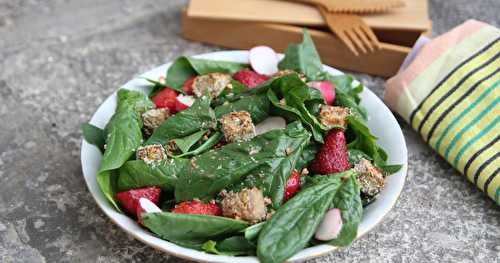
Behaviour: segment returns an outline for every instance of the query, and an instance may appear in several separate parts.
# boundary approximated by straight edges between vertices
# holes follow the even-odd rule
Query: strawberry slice
[[[176,113],[175,108],[176,100],[178,93],[174,90],[170,88],[166,87],[151,99],[153,100],[153,101],[157,108],[168,108],[171,113]]]
[[[184,92],[188,95],[194,95],[193,90],[193,84],[196,77],[196,76],[185,81],[183,87]]]
[[[287,181],[286,189],[284,194],[283,203],[287,201],[291,198],[300,190],[301,184],[301,175],[297,170],[293,170]]]
[[[186,214],[192,214],[209,215],[218,216],[222,215],[222,210],[215,202],[207,203],[203,203],[199,201],[195,200],[191,201],[182,202],[174,207],[171,212],[175,213]]]
[[[161,188],[154,186],[153,187],[149,187],[137,189],[133,189],[126,191],[117,193],[115,196],[118,201],[125,211],[131,214],[136,215],[137,211],[137,206],[138,208],[140,198],[144,198],[148,199],[155,204],[158,205],[160,196]]]
[[[136,217],[137,215],[138,222],[140,225],[144,225],[144,223],[141,217],[141,214],[144,213],[149,213],[162,212],[162,210],[155,204],[148,199],[146,198],[140,198],[139,201],[137,208]]]
[[[312,172],[320,174],[327,174],[341,172],[347,170],[351,168],[348,158],[348,154],[346,140],[344,133],[342,129],[331,129],[326,136],[324,144],[309,167]]]
[[[233,75],[233,78],[238,81],[250,88],[253,88],[264,82],[270,78],[266,75],[262,75],[256,72],[249,69],[243,69]]]

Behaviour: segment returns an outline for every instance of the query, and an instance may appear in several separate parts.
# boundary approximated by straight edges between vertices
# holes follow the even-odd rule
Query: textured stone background
[[[180,36],[180,10],[186,1],[52,0],[0,0],[0,245],[0,262],[186,262],[154,250],[128,236],[101,213],[86,188],[81,172],[79,151],[80,139],[79,125],[87,120],[104,99],[118,87],[137,74],[164,63],[182,54],[188,55],[212,51],[219,48],[185,41]],[[419,136],[402,122],[409,150],[409,170],[406,185],[398,203],[382,224],[348,248],[310,262],[498,262],[500,255],[500,209],[456,172],[420,140]],[[430,9],[436,33],[441,33],[469,18],[479,19],[499,26],[500,0],[469,1],[465,0],[441,1],[433,0]],[[381,95],[383,79],[357,75],[369,88]]]

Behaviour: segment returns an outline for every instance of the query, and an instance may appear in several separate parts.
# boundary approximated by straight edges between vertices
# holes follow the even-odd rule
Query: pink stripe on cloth
[[[437,59],[448,50],[454,47],[462,41],[488,24],[475,20],[468,20],[450,31],[434,39],[430,42],[422,47],[416,59],[411,62],[406,69],[402,70],[397,74],[388,80],[385,85],[385,90],[384,99],[388,105],[393,110],[397,110],[398,101],[400,96],[403,92],[418,75],[424,71]]]

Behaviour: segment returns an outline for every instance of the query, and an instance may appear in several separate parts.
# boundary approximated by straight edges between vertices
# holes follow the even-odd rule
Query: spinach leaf
[[[362,151],[357,149],[348,149],[349,163],[353,165],[359,163],[362,158],[368,160],[372,160],[371,157],[366,154]]]
[[[311,131],[315,140],[322,143],[323,139],[322,132],[327,130],[317,119],[314,115],[310,113],[306,106],[306,102],[316,102],[323,103],[324,99],[320,91],[310,88],[299,78],[297,74],[291,74],[282,77],[273,83],[272,89],[267,90],[267,95],[275,109],[275,114],[288,119],[294,119],[299,120],[310,128]],[[278,99],[283,97],[283,100]]]
[[[134,154],[136,149],[141,145],[143,140],[141,131],[142,125],[141,113],[153,107],[153,103],[141,92],[128,90],[124,89],[120,89],[117,94],[118,100],[116,111],[107,125],[105,129],[106,137],[106,143],[107,147],[103,155],[100,169],[97,178],[98,183],[102,192],[113,205],[119,210],[118,206],[114,200],[116,177],[110,172],[120,167]]]
[[[307,30],[304,30],[303,37],[303,42],[299,44],[293,43],[289,44],[286,50],[284,59],[280,62],[278,66],[280,70],[287,69],[294,70],[302,73],[306,75],[309,80],[316,80],[319,75],[323,70],[321,60],[313,42]]]
[[[217,246],[218,250],[221,251],[231,252],[236,255],[254,255],[255,253],[255,249],[256,249],[255,245],[250,242],[242,236],[234,236],[225,239],[218,243]]]
[[[334,208],[341,209],[342,227],[338,237],[332,240],[327,243],[336,246],[349,246],[357,236],[357,232],[359,224],[361,221],[363,213],[363,208],[360,196],[360,189],[356,177],[356,173],[353,173],[345,179],[335,195],[332,203]],[[337,176],[340,174],[329,175],[332,176]]]
[[[366,121],[367,117],[367,113],[365,108],[359,105],[361,99],[360,95],[364,88],[362,84],[360,84],[355,87],[353,87],[354,78],[349,75],[338,75],[334,76],[324,71],[321,75],[321,80],[327,80],[331,82],[335,85],[335,90],[336,94],[334,104],[335,105],[346,107],[350,108],[352,114]]]
[[[201,130],[198,132],[196,132],[192,134],[182,138],[175,139],[173,140],[179,149],[184,153],[188,152],[192,146],[198,142],[204,135],[207,131],[208,130]]]
[[[162,90],[167,87],[166,84],[160,82],[155,80],[143,77],[138,77],[147,81],[153,85],[150,92],[148,96],[149,98],[153,98],[156,95]],[[185,93],[185,91],[183,89],[183,87],[176,88],[168,87],[175,90],[181,93]]]
[[[89,123],[83,123],[81,127],[83,136],[85,140],[89,143],[95,145],[103,154],[104,152],[105,138],[104,132],[105,131]]]
[[[296,159],[300,156],[302,149],[309,141],[310,135],[300,123],[296,122],[288,125],[286,129],[274,130],[258,136],[249,141],[228,144],[219,149],[209,151],[191,159],[191,165],[188,165],[179,178],[175,191],[177,201],[190,200],[196,198],[205,199],[210,198],[226,187],[241,181],[244,177],[252,177],[262,185],[264,194],[271,198],[275,207],[279,206],[283,197],[286,181],[295,165]]]
[[[311,141],[304,149],[302,153],[297,162],[296,167],[297,170],[300,171],[305,168],[308,167],[309,164],[315,157],[320,148],[320,144],[316,143],[315,143]]]
[[[205,215],[185,214],[179,214],[167,212],[163,212],[159,213],[146,213],[142,214],[142,218],[146,227],[163,239],[175,242],[175,241],[186,242],[203,243],[211,239],[221,238],[235,234],[249,226],[246,222],[223,217]]]
[[[167,72],[167,77],[166,84],[170,87],[176,89],[181,89],[185,81],[197,75],[202,75],[217,72],[226,73],[231,75],[243,69],[248,68],[248,64],[237,63],[233,62],[202,59],[195,58],[182,56],[182,57],[177,58],[169,68]]]
[[[203,244],[202,249],[207,252],[219,255],[233,256],[242,255],[251,255],[255,254],[255,245],[254,245],[243,237],[241,236],[233,236],[223,240],[218,243],[214,241],[210,240]]]
[[[383,165],[378,168],[381,168],[383,170],[384,174],[388,175],[396,173],[400,170],[401,170],[402,166],[402,165],[397,164],[399,165]]]
[[[341,184],[341,177],[331,177],[326,180],[322,180],[315,184],[303,189],[276,211],[270,220],[268,220],[260,232],[257,244],[257,254],[261,262],[266,263],[281,263],[305,247],[315,232],[324,215],[325,211],[329,208],[337,190]]]
[[[222,139],[223,135],[221,132],[216,132],[210,137],[202,144],[197,148],[191,151],[186,152],[182,154],[175,156],[174,157],[174,158],[178,158],[183,157],[194,155],[198,155],[212,148],[213,147]]]
[[[254,123],[256,124],[264,120],[269,116],[270,108],[270,102],[265,94],[258,94],[260,95],[245,96],[240,99],[233,102],[227,102],[224,104],[215,108],[215,114],[217,119],[221,118],[225,114],[235,111],[245,111],[249,112],[251,116]]]
[[[354,140],[349,143],[348,146],[349,149],[355,149],[359,150],[363,152],[371,158],[376,166],[383,165],[385,164],[384,155],[380,155],[379,148],[376,143],[378,138],[373,135],[370,131],[368,127],[358,118],[349,115],[346,119],[348,124],[348,133],[354,134]]]
[[[244,236],[247,240],[252,241],[256,240],[257,239],[259,234],[266,222],[260,222],[262,223],[255,224],[244,229]]]
[[[203,96],[195,101],[191,107],[174,115],[161,124],[161,126],[157,128],[146,142],[146,144],[167,144],[171,139],[181,138],[192,134],[202,129],[206,129],[215,127],[216,123],[214,111],[210,107],[210,103],[211,99],[207,96]]]
[[[123,166],[119,168],[119,176],[117,180],[117,187],[118,191],[125,191],[131,189],[153,186],[157,186],[167,191],[173,190],[178,177],[182,170],[188,163],[189,161],[185,159],[168,159],[163,162],[152,164],[148,164],[141,160],[134,160],[126,162]]]

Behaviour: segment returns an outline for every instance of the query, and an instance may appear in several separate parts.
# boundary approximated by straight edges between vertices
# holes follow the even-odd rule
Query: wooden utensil
[[[311,27],[327,27],[326,22],[315,5],[305,4],[300,2],[267,0],[238,0],[236,5],[234,0],[190,0],[187,12],[188,16],[193,17],[211,19],[226,19],[230,24],[230,21],[262,22],[277,23]],[[428,30],[431,26],[428,13],[428,7],[427,0],[404,0],[405,6],[397,9],[397,12],[378,13],[361,15],[362,19],[374,30],[387,32],[391,33],[395,31],[413,32],[418,37],[420,33]]]
[[[318,7],[328,26],[350,50],[357,56],[359,55],[357,48],[364,54],[368,52],[367,47],[371,53],[376,49],[380,49],[380,44],[376,36],[371,29],[359,16],[352,14],[333,13],[328,11],[323,5]]]
[[[280,52],[284,52],[290,42],[296,43],[302,41],[303,28],[299,26],[286,25],[273,23],[250,23],[247,21],[194,17],[184,14],[183,19],[183,36],[188,39],[217,45],[230,48],[243,49],[248,49],[258,45],[267,45]],[[396,74],[401,64],[412,48],[380,42],[380,49],[370,53],[365,54],[362,58],[353,56],[345,44],[342,43],[339,38],[330,33],[314,29],[309,29],[309,32],[315,43],[318,51],[320,53],[322,62],[332,66],[348,70],[387,77],[392,76]]]
[[[404,6],[405,2],[402,0],[292,0],[321,6],[325,8],[330,12],[349,13],[354,13],[358,14],[363,13],[379,13],[388,11],[390,9]]]

